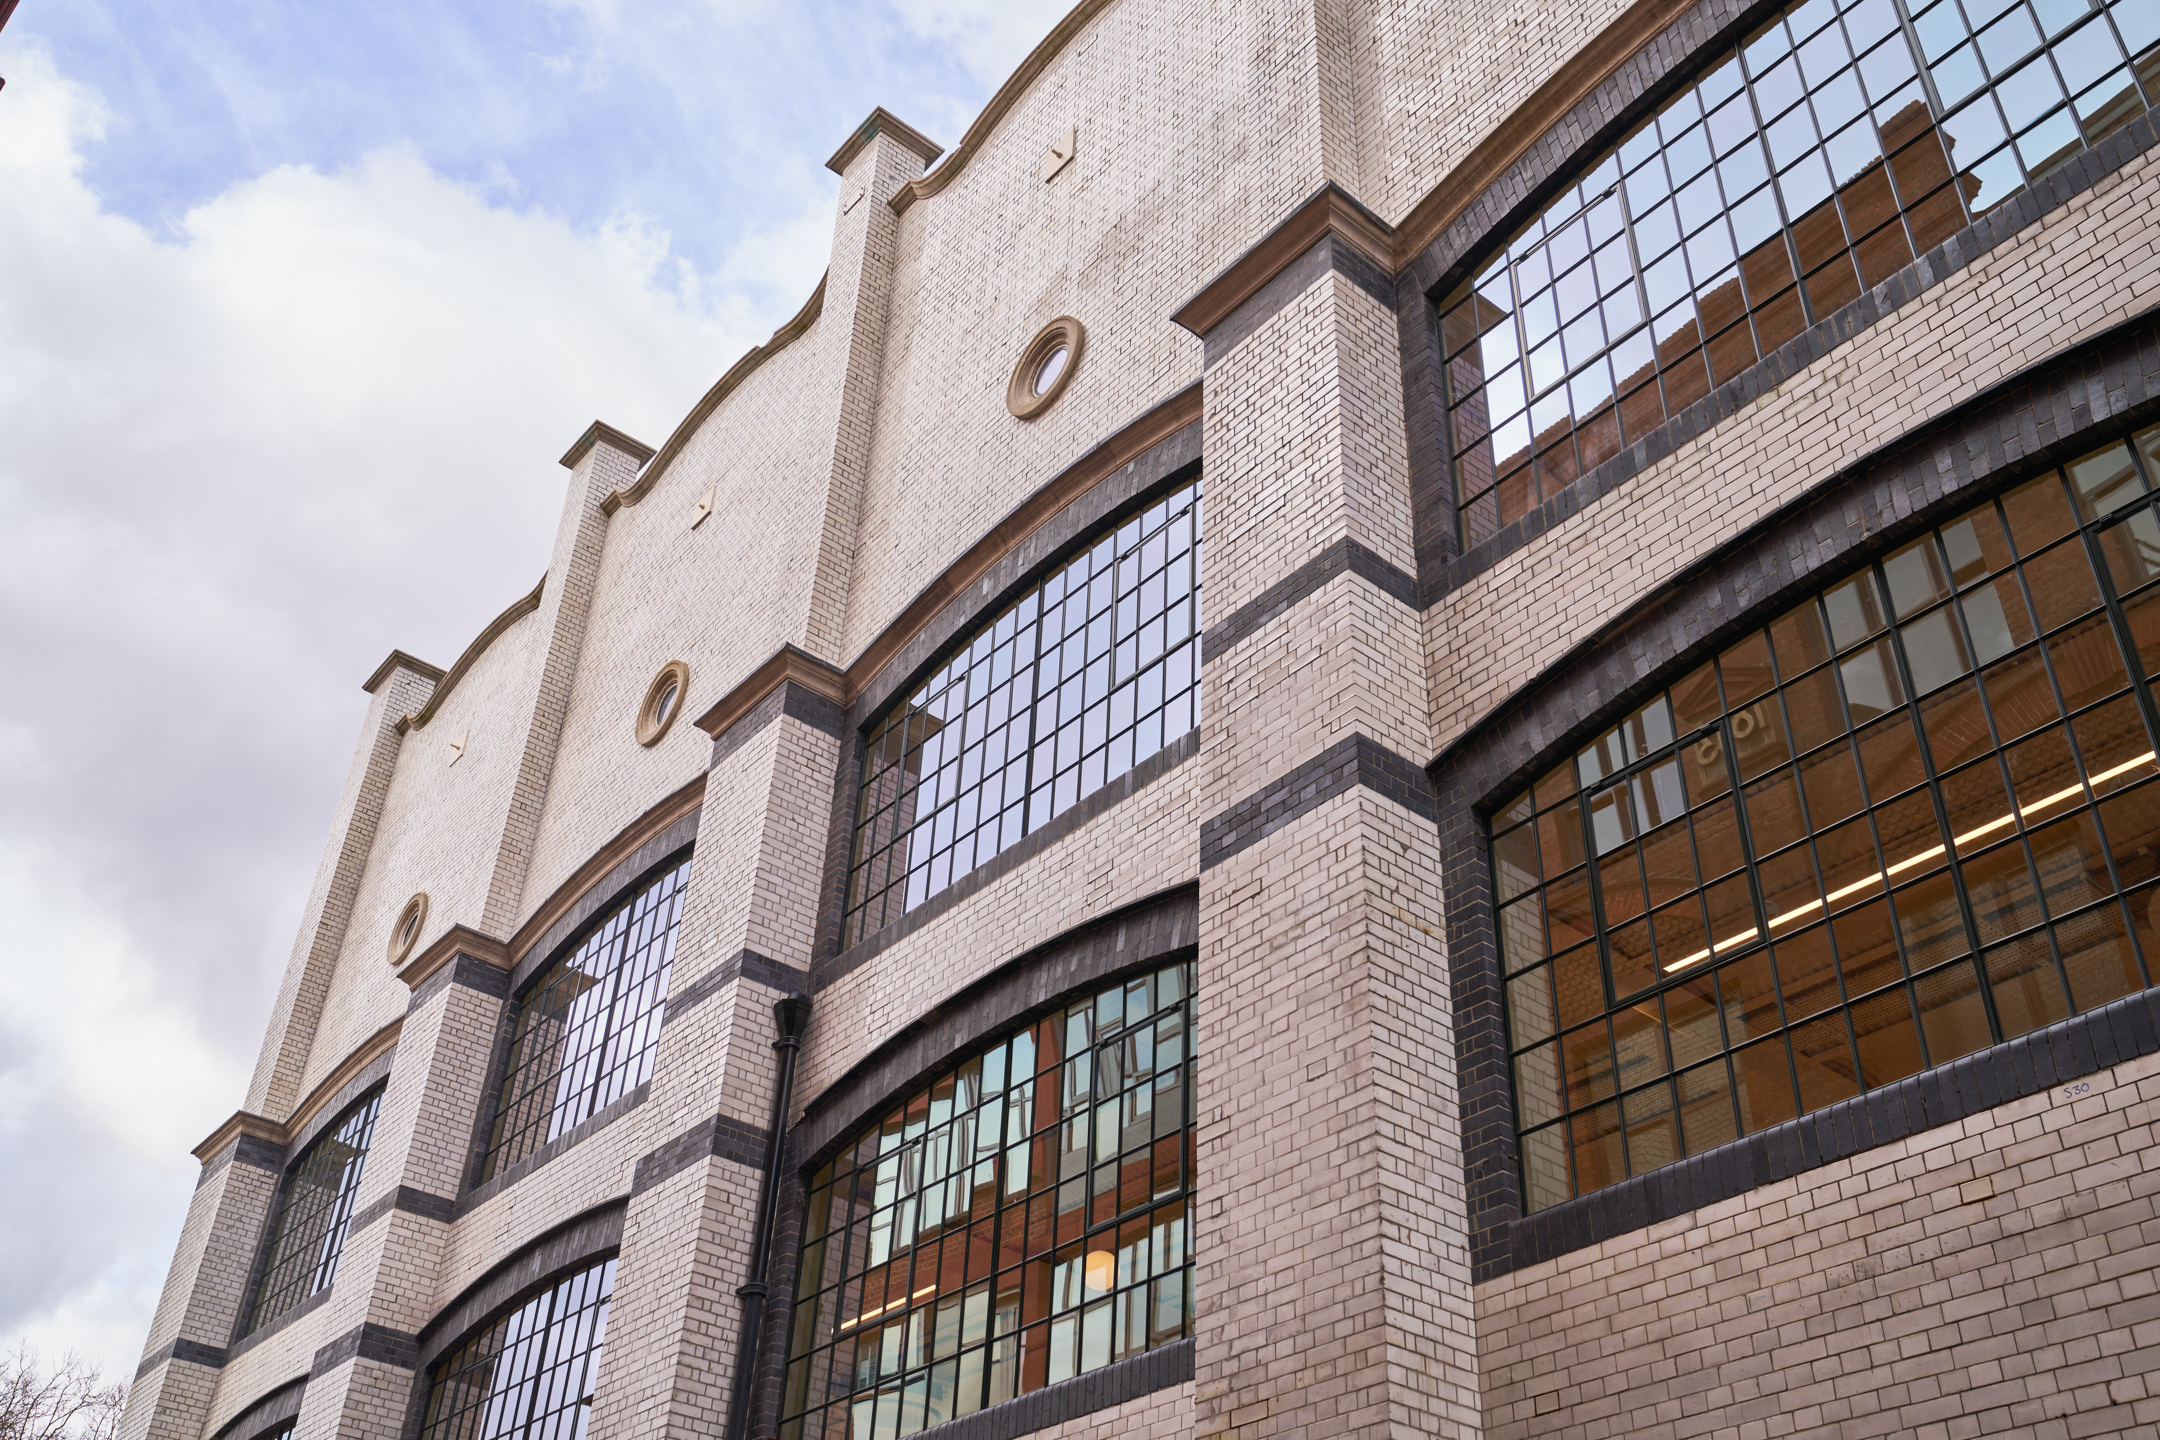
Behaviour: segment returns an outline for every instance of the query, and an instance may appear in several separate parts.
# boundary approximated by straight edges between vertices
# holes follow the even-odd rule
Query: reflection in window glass
[[[585,1433],[603,1348],[616,1261],[610,1259],[555,1284],[497,1320],[452,1352],[435,1370],[421,1440],[576,1440]]]
[[[361,1180],[383,1092],[377,1088],[309,1147],[287,1180],[248,1328],[251,1333],[333,1282]]]
[[[538,976],[519,1005],[490,1147],[484,1163],[483,1179],[526,1157],[649,1079],[663,1022],[674,948],[691,866],[685,857],[603,918],[577,947]]]
[[[1117,526],[989,624],[878,725],[868,739],[843,944],[850,944],[903,915],[1199,725],[1201,488],[1197,481]]]
[[[1973,508],[1740,639],[1515,798],[1494,818],[1493,867],[1527,1211],[1609,1185],[2144,988],[2160,963],[2160,787],[2148,678],[2160,669],[2160,427]]]
[[[1444,305],[1441,331],[1463,546],[1474,545],[1953,234],[2027,183],[2141,114],[2160,94],[2160,10],[2148,0],[1809,0],[1787,7],[1742,43],[1713,57],[1702,78],[1597,162]]]
[[[1178,1340],[1191,1333],[1192,965],[1181,964],[1113,986],[973,1056],[892,1111],[816,1174],[811,1187],[783,1409],[782,1440],[861,1440],[902,1436]]]

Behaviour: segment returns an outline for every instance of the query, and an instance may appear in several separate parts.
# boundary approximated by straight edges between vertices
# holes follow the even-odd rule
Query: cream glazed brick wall
[[[1802,371],[1760,401],[1447,595],[1425,613],[1435,745],[1443,748],[1577,644],[1691,563],[1847,467],[2014,373],[2160,301],[2160,153],[2148,153]]]
[[[356,750],[243,1108],[281,1120],[304,1098],[303,1071],[309,1064],[316,1028],[369,859],[402,740],[395,723],[403,714],[421,707],[434,687],[432,680],[400,665],[372,693]]]
[[[412,953],[417,954],[457,923],[481,930],[488,886],[515,780],[523,737],[520,719],[545,637],[538,613],[524,617],[499,636],[459,681],[426,726],[408,731],[399,753],[322,1018],[320,1036],[310,1057],[301,1094],[305,1095],[382,1026],[404,1014],[412,992],[386,960],[391,931],[406,902],[417,891],[429,894],[429,915]],[[466,752],[453,765],[450,745],[463,736]]]
[[[1030,86],[945,191],[916,202],[901,216],[884,374],[843,653],[857,656],[923,586],[992,525],[1092,446],[1200,377],[1201,345],[1167,317],[1322,183],[1311,16],[1300,0],[1230,6],[1193,0],[1119,0],[1095,16]],[[1002,404],[1007,379],[1022,350],[1043,324],[1068,313],[1087,326],[1087,351],[1063,398],[1033,422],[1014,420]],[[1039,176],[1045,148],[1077,127],[1078,157],[1051,184]]]
[[[710,777],[669,989],[678,997],[746,950],[802,971],[809,966],[834,763],[836,742],[784,714],[715,767]],[[739,979],[687,1011],[673,1012],[662,1032],[651,1098],[640,1110],[649,1151],[718,1112],[758,1128],[768,1124],[773,1079],[771,1002],[779,993]]]
[[[598,1440],[720,1435],[725,1428],[742,1312],[734,1289],[742,1282],[757,1202],[758,1172],[711,1156],[636,1197],[627,1221],[590,1433]]]
[[[1204,1436],[1419,1436],[1476,1434],[1478,1382],[1457,1096],[1452,1065],[1452,1008],[1442,943],[1437,839],[1430,823],[1361,788],[1334,798],[1201,874],[1197,1117],[1200,1187],[1195,1232],[1198,1354],[1195,1433]]]
[[[216,1373],[204,1367],[184,1362],[167,1362],[134,1382],[117,1434],[120,1440],[200,1440],[201,1416],[207,1408]]]
[[[353,1211],[363,1215],[402,1187],[453,1200],[460,1190],[472,1130],[502,1002],[462,986],[449,984],[410,1013],[405,1021]],[[437,1311],[437,1274],[448,1229],[442,1222],[394,1210],[349,1233],[329,1302],[232,1358],[222,1374],[207,1426],[213,1430],[283,1382],[307,1372],[316,1349],[366,1321],[408,1334],[417,1332]]]
[[[892,213],[881,201],[920,169],[920,158],[881,135],[858,156],[836,197],[834,254],[819,318],[729,395],[637,505],[621,507],[609,521],[587,634],[521,914],[529,914],[598,847],[660,797],[694,777],[709,758],[709,739],[689,722],[787,642],[831,658],[852,550],[853,526],[878,374],[877,351],[889,281]],[[684,717],[650,750],[635,742],[634,716],[655,673],[676,658],[691,666]],[[713,513],[693,531],[692,507],[709,489],[715,492]],[[839,531],[850,537],[845,553],[819,558]],[[873,192],[840,215],[838,205],[867,184]]]
[[[1355,176],[1338,177],[1360,199],[1392,224],[1398,223],[1490,133],[1513,114],[1559,68],[1594,42],[1624,54],[1641,36],[1604,34],[1629,9],[1626,0],[1598,0],[1556,7],[1527,0],[1340,0],[1348,38],[1349,64],[1357,86],[1358,162]]]
[[[828,272],[826,302],[847,330],[844,369],[838,382],[824,510],[804,632],[808,651],[829,659],[840,660],[865,475],[876,416],[889,304],[897,222],[888,202],[898,187],[922,173],[923,157],[882,130],[849,161],[842,178],[843,211]]]
[[[1199,763],[1188,760],[819,991],[794,1090],[797,1115],[814,1098],[878,1045],[970,983],[1040,944],[1148,896],[1191,881],[1198,872]]]
[[[2090,1076],[2091,1092],[2069,1099],[2060,1086],[1479,1286],[1477,1300],[1491,1439],[1657,1433],[1678,1436],[1909,1435],[1931,1440],[1982,1433],[2030,1436],[2151,1435],[2160,1420],[2160,1140],[2160,1056],[2148,1056]]]
[[[1207,477],[1206,604],[1209,624],[1229,615],[1337,540],[1351,538],[1408,573],[1416,570],[1395,316],[1343,274],[1329,271],[1230,350],[1209,370],[1203,427]]]
[[[484,1273],[554,1226],[629,1194],[636,1161],[648,1148],[637,1108],[616,1119],[462,1215],[450,1226],[437,1275],[433,1313],[438,1313]]]
[[[402,1434],[413,1383],[413,1372],[368,1359],[355,1359],[309,1381],[293,1434],[293,1440],[385,1440]]]
[[[718,1433],[726,1423],[742,1309],[733,1291],[746,1278],[762,1174],[740,1158],[705,1155],[631,1197],[594,1420],[597,1436],[686,1436]],[[810,940],[802,922],[814,913],[824,835],[807,817],[829,814],[835,742],[784,714],[737,746],[711,771],[670,990],[679,996],[747,948],[785,964],[807,967]],[[693,1006],[672,1011],[661,1037],[649,1099],[637,1112],[647,1155],[721,1116],[737,1134],[767,1125],[776,1073],[771,1005],[778,992],[740,976]],[[794,909],[793,923],[774,924],[775,889],[782,909]]]
[[[1401,756],[1421,761],[1429,752],[1429,730],[1419,709],[1422,659],[1415,617],[1402,603],[1354,573],[1344,572],[1210,661],[1205,673],[1210,715],[1223,723],[1207,725],[1201,761],[1210,793],[1219,804],[1235,803],[1349,735],[1360,733]]]

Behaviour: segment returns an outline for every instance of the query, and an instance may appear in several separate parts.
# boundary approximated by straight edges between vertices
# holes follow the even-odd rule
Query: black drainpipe
[[[727,1434],[731,1440],[747,1440],[753,1379],[751,1374],[760,1345],[767,1290],[766,1280],[779,1204],[785,1123],[791,1099],[794,1070],[799,1047],[810,1017],[811,1002],[808,996],[789,996],[773,1003],[776,1037],[772,1044],[777,1056],[777,1072],[765,1159],[764,1173],[747,1280],[736,1292],[742,1303],[741,1334]]]

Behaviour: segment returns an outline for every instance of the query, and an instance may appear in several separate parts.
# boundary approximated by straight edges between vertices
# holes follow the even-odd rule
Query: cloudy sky
[[[0,1345],[75,1352],[131,1378],[197,1170],[188,1150],[239,1104],[362,716],[360,682],[393,646],[444,665],[543,569],[566,477],[554,460],[596,415],[655,444],[736,356],[799,308],[824,266],[837,181],[821,163],[877,103],[948,145],[1062,11],[1060,0],[242,0],[24,0],[0,39],[0,766]]]

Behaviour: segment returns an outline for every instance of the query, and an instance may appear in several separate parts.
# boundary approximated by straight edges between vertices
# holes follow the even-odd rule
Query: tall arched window
[[[536,978],[519,1004],[492,1136],[483,1167],[483,1179],[524,1158],[650,1079],[664,1015],[676,937],[691,865],[685,856],[603,917],[580,944]]]
[[[971,1055],[854,1138],[811,1182],[783,1408],[782,1440],[859,1440],[902,1436],[1178,1340],[1191,1333],[1193,966],[1187,961],[1106,989]]]
[[[920,904],[1199,725],[1201,486],[1198,480],[1114,527],[987,625],[878,724],[868,740],[849,888],[844,945],[853,943]]]
[[[384,1091],[378,1087],[310,1145],[286,1179],[248,1326],[251,1333],[333,1283],[364,1169]]]
[[[1441,330],[1462,545],[1473,546],[1945,239],[2025,185],[2138,116],[2160,97],[2160,5],[2136,0],[1803,0],[1709,60],[1700,78],[1602,157],[1444,303]]]
[[[610,1258],[560,1280],[493,1321],[443,1359],[434,1371],[420,1440],[573,1440],[585,1434],[605,1337],[617,1260]]]
[[[1747,634],[1511,799],[1494,819],[1493,868],[1526,1202],[1534,1210],[1673,1162],[2144,988],[2160,968],[2160,725],[2150,680],[2160,663],[2160,426],[1968,510]]]

